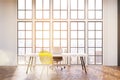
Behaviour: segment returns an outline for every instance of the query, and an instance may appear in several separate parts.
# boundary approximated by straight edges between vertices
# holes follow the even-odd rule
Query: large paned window
[[[42,50],[52,51],[53,46],[54,47],[62,47],[63,51],[65,52],[74,53],[84,53],[88,54],[88,64],[102,64],[103,62],[103,1],[101,0],[18,0],[17,19],[17,34],[18,32],[17,41],[17,46],[18,60],[18,64],[25,64],[29,57],[25,56],[27,54],[40,52]],[[75,56],[71,56],[71,64],[79,64],[79,58]],[[39,61],[37,57],[36,60],[36,64],[39,64]]]

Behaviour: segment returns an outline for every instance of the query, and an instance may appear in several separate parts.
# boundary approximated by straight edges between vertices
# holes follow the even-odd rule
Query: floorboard
[[[59,67],[57,68],[50,69],[52,68],[45,66],[41,65],[43,66],[37,66],[33,69],[31,69],[27,75],[26,72],[26,66],[19,66],[15,67],[11,66],[0,66],[0,80],[120,80],[120,67],[105,66],[95,65],[91,65],[87,66],[87,74],[82,70],[81,65],[74,65],[68,66],[64,69],[61,72],[61,69]]]

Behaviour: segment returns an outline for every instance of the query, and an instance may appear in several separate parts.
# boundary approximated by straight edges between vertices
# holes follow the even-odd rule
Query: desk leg
[[[31,57],[30,69],[30,71],[33,66],[33,57]]]
[[[84,69],[83,64],[82,57],[80,57],[81,64],[82,68],[82,71]]]
[[[30,57],[29,60],[27,67],[26,74],[28,73],[28,69],[29,69],[32,57]]]
[[[85,63],[83,57],[80,57],[82,68],[83,69],[85,70],[85,73],[87,73]]]
[[[72,65],[71,64],[71,56],[68,56],[68,66]]]
[[[67,60],[67,66],[68,64],[68,56],[66,56]]]

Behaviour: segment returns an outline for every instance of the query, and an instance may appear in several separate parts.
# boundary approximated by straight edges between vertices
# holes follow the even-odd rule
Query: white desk
[[[81,53],[63,53],[61,54],[53,54],[54,57],[60,57],[60,56],[64,57],[68,57],[68,65],[70,65],[70,57],[73,56],[81,57],[85,58],[86,66],[87,64],[87,54]]]
[[[87,54],[81,53],[62,53],[60,54],[53,54],[53,57],[62,57],[60,56],[64,57],[68,57],[68,61],[70,61],[70,57],[73,56],[75,56],[80,57],[82,68],[83,70],[84,68],[85,73],[87,73],[85,63],[86,62],[87,65]],[[38,57],[38,53],[30,53],[32,54],[24,55],[28,57],[29,57],[29,61],[26,72],[27,74],[28,72],[29,66],[30,68],[30,70],[33,64],[33,59],[37,57]],[[68,62],[68,65],[70,65],[70,62]],[[85,57],[85,61],[84,60]]]

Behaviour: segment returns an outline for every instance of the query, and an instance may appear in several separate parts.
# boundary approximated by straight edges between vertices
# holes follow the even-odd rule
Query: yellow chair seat
[[[40,53],[39,51],[39,55],[38,53],[41,63],[44,64],[52,64],[53,61],[53,57],[52,53],[51,53],[47,51],[41,51]]]

